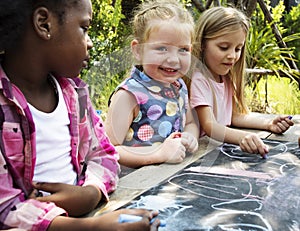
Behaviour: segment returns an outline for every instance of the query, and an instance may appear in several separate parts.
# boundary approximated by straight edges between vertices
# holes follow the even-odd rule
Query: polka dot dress
[[[147,76],[136,68],[134,68],[130,77],[125,80],[118,86],[117,90],[120,89],[126,90],[134,96],[140,108],[139,113],[133,121],[128,131],[123,144],[129,146],[146,146],[151,145],[154,143],[161,143],[173,132],[182,132],[183,130],[186,119],[186,115],[188,95],[186,86],[182,79],[180,79],[172,84],[168,87],[163,86],[160,82],[154,80]]]

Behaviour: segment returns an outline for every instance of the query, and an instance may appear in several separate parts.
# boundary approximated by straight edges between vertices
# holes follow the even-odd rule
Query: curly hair
[[[56,14],[60,23],[64,23],[65,8],[72,6],[76,6],[81,0],[1,0],[0,5],[0,55],[8,48],[14,45],[21,37],[25,30],[26,26],[29,21],[34,10],[42,6],[47,8]]]

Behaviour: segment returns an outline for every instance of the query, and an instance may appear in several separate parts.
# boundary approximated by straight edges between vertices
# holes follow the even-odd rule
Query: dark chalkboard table
[[[237,146],[225,144],[213,150],[197,161],[189,165],[160,184],[148,190],[125,206],[130,208],[137,207],[160,211],[160,219],[166,220],[167,226],[158,230],[183,231],[206,230],[300,230],[300,150],[297,142],[289,142],[264,140],[271,148],[268,159],[263,159],[257,155],[243,153]]]
[[[234,146],[226,145],[220,148],[222,144],[206,137],[199,139],[199,151],[192,156],[188,156],[182,163],[174,165],[164,164],[146,166],[122,177],[115,192],[110,195],[110,201],[93,211],[87,216],[98,216],[105,212],[115,210],[122,207],[142,207],[160,210],[160,218],[167,220],[167,226],[159,229],[172,231],[183,230],[285,230],[299,231],[299,193],[300,189],[299,170],[299,157],[296,143],[288,143],[297,141],[300,134],[300,114],[293,117],[295,125],[282,135],[275,135],[265,131],[251,130],[261,137],[272,142],[276,140],[284,142],[270,144],[273,148],[268,159],[264,160],[258,156],[241,153]],[[268,118],[270,115],[256,114]],[[285,147],[286,151],[281,150]]]

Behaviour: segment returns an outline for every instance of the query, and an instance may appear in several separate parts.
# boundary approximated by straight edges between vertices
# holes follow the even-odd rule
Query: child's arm
[[[187,151],[193,153],[197,151],[198,149],[198,148],[199,128],[200,127],[198,127],[191,109],[189,105],[188,103],[188,107],[186,115],[186,122],[185,126],[184,131],[181,136],[183,144],[186,147]]]
[[[90,185],[86,186],[78,186],[61,183],[34,183],[33,185],[35,189],[31,194],[29,198],[37,200],[41,202],[52,202],[67,211],[69,216],[80,216],[85,214],[89,212],[97,206],[102,197],[102,194],[98,187]],[[39,190],[51,193],[51,195],[47,196],[43,196],[37,197],[37,190]]]
[[[238,114],[236,113],[232,115],[232,125],[236,127],[245,128],[250,128],[264,130],[270,131],[274,133],[278,133],[279,134],[285,132],[291,126],[294,124],[290,117],[288,116],[277,116],[274,118],[269,119],[262,116],[259,116],[259,114]]]
[[[120,230],[127,231],[138,230],[142,230],[157,231],[161,220],[155,218],[158,214],[157,212],[153,212],[142,209],[122,209],[115,211],[106,213],[100,216],[84,218],[75,218],[60,216],[56,217],[51,223],[47,230],[50,231],[54,230],[75,231],[83,231],[81,230],[90,231],[113,231]],[[119,218],[120,214],[127,214],[141,216],[142,220],[137,222],[119,223]],[[151,221],[153,217],[155,219],[153,223]]]
[[[268,148],[262,141],[257,134],[244,131],[237,129],[230,128],[218,123],[215,119],[214,115],[210,106],[199,106],[195,108],[198,116],[199,122],[202,128],[206,134],[214,139],[224,142],[240,145],[241,149],[250,153],[260,153],[262,156],[268,152]]]
[[[13,181],[14,181],[10,171],[4,171],[4,167],[0,174],[0,178],[1,182],[0,193],[1,197],[0,204],[0,230],[5,230],[11,228],[18,228],[21,230],[33,230],[34,228],[37,230],[46,230],[50,222],[56,217],[61,215],[64,216],[66,215],[66,211],[52,203],[45,203],[34,200],[25,200],[25,194],[19,189],[15,187]],[[0,164],[6,164],[6,163],[1,152],[0,153]]]
[[[132,147],[121,145],[117,145],[116,148],[120,155],[120,161],[119,159],[120,164],[133,168],[141,167],[147,165],[163,163],[179,163],[183,161],[186,155],[186,149],[182,143],[180,138],[175,138],[171,137],[176,133],[172,133],[162,144],[149,146],[139,147]]]
[[[171,134],[170,137],[165,140],[165,142],[156,146],[155,145],[143,147],[131,147],[122,145],[122,144],[126,137],[127,132],[133,120],[136,116],[139,110],[135,99],[129,92],[122,90],[118,90],[112,98],[110,107],[109,108],[105,125],[107,133],[111,141],[115,146],[120,156],[119,163],[126,166],[133,168],[151,164],[167,162],[170,163],[177,163],[182,161],[185,156],[185,147],[181,143],[181,139],[174,139]]]

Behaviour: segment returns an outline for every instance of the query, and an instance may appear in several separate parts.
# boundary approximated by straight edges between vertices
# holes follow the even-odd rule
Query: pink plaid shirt
[[[40,202],[32,199],[28,200],[26,198],[32,190],[31,186],[36,157],[35,140],[35,126],[25,98],[19,89],[9,81],[1,66],[0,67],[0,176],[0,229],[16,228],[27,230],[47,230],[50,223],[55,217],[63,214],[67,215],[63,209],[58,207],[53,203]],[[97,185],[108,200],[108,193],[115,190],[119,172],[118,155],[105,133],[102,121],[92,107],[91,101],[89,99],[87,85],[78,78],[72,79],[62,78],[58,78],[68,110],[70,120],[71,148],[71,153],[72,163],[78,176],[78,185]]]

